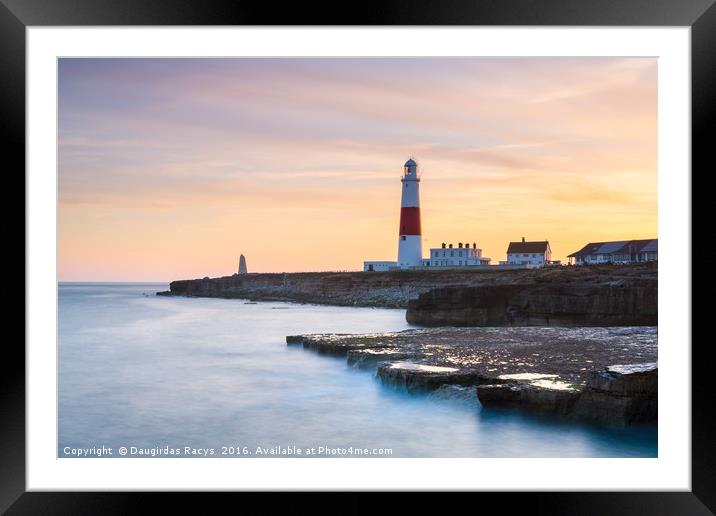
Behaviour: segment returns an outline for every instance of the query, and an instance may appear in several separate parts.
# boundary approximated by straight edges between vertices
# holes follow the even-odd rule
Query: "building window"
[[[402,235],[401,238],[401,240],[405,241],[406,240],[406,236],[404,235]]]

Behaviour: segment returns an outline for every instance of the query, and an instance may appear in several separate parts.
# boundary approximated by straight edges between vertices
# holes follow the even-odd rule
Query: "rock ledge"
[[[322,354],[346,357],[348,364],[354,367],[375,369],[376,377],[387,385],[410,391],[433,391],[445,386],[458,386],[474,388],[482,405],[487,408],[514,408],[600,424],[621,426],[655,422],[657,417],[658,364],[656,327],[588,328],[525,328],[431,328],[372,334],[315,334],[287,336],[288,345],[299,345]]]

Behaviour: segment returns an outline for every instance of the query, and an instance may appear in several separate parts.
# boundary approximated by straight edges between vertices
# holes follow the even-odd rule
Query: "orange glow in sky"
[[[508,241],[549,239],[554,259],[562,259],[591,241],[657,238],[657,61],[653,58],[450,58],[270,59],[60,59],[59,75],[59,280],[153,281],[227,275],[236,272],[241,252],[246,256],[250,272],[361,270],[363,260],[396,260],[402,165],[412,155],[420,165],[423,254],[443,242],[476,242],[495,264],[504,259]]]

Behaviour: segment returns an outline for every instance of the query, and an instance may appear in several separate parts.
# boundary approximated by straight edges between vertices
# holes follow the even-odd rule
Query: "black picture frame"
[[[397,0],[349,4],[295,3],[280,5],[265,1],[159,0],[0,0],[0,95],[2,106],[1,130],[8,145],[4,164],[15,163],[15,171],[25,168],[25,30],[29,26],[150,25],[449,25],[660,26],[691,26],[692,132],[692,182],[695,170],[714,171],[716,163],[708,136],[709,121],[716,119],[716,0],[579,0],[462,0],[449,2]],[[536,514],[708,514],[716,512],[716,471],[713,408],[716,404],[709,377],[712,366],[708,358],[710,341],[692,347],[692,488],[691,492],[480,493],[474,504],[490,500],[502,505],[507,498],[512,508],[523,505]],[[25,492],[25,354],[19,340],[6,339],[3,351],[5,365],[0,380],[0,510],[12,514],[124,514],[142,512],[148,501],[158,501],[167,509],[168,494]],[[190,501],[184,494],[173,497],[185,510],[198,509],[205,513],[205,497]],[[345,511],[371,510],[373,502],[361,499],[345,504]],[[414,496],[401,507],[404,511],[425,505],[421,496]],[[25,235],[15,223],[14,242],[24,241]],[[15,220],[18,214],[5,207],[7,220]]]

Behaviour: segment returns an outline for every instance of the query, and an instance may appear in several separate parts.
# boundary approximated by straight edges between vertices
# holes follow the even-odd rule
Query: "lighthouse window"
[[[404,235],[402,235],[401,238],[401,240],[406,240],[406,236]]]
[[[405,188],[409,187],[408,186],[408,183],[405,183]]]

